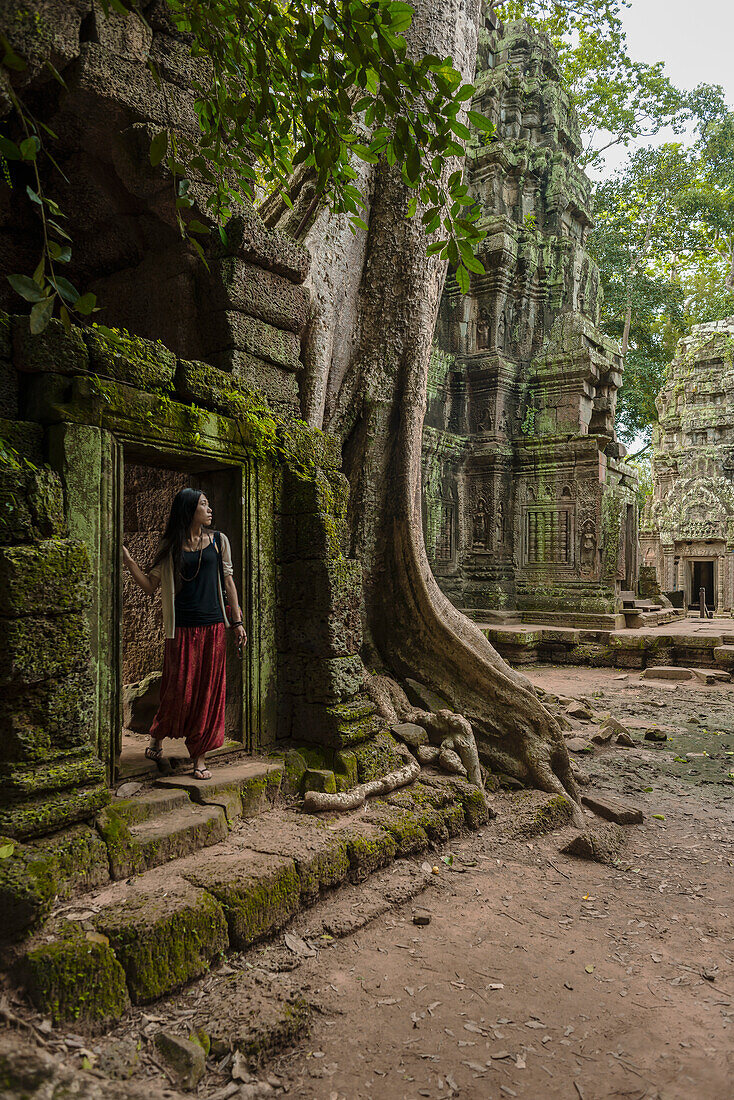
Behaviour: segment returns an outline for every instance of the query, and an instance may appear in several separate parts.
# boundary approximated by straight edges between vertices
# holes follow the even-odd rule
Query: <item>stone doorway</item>
[[[212,504],[215,528],[224,531],[231,541],[235,580],[247,623],[248,594],[243,584],[243,468],[225,466],[198,456],[186,457],[157,454],[146,448],[124,447],[122,459],[121,538],[143,570],[151,565],[174,495],[185,486],[201,489]],[[151,599],[142,592],[125,570],[120,579],[121,634],[120,639],[118,712],[115,744],[116,778],[150,770],[144,756],[148,731],[157,707],[164,648],[160,592]],[[224,752],[249,748],[244,703],[247,676],[233,641],[228,634],[227,649],[227,691]],[[173,762],[189,759],[183,741],[166,741],[164,755]]]
[[[699,604],[699,593],[701,588],[705,589],[706,606],[710,610],[715,610],[716,606],[715,593],[715,560],[698,560],[690,562],[691,576],[691,591],[689,603],[691,608],[697,608]]]

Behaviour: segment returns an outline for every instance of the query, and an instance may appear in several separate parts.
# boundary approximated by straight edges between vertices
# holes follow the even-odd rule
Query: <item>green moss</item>
[[[205,891],[176,887],[157,895],[139,895],[103,911],[94,921],[98,930],[108,937],[117,958],[124,969],[131,998],[134,1004],[146,1003],[165,995],[208,970],[212,960],[227,948],[226,924],[222,908],[214,898]]]
[[[425,850],[429,844],[429,839],[425,830],[420,823],[416,814],[393,806],[381,799],[376,799],[369,805],[365,818],[368,822],[376,824],[390,834],[396,843],[397,855],[402,857]]]
[[[337,790],[340,791],[346,791],[357,785],[358,781],[358,775],[357,758],[353,751],[349,750],[339,750],[334,753],[334,759],[333,764]]]
[[[567,796],[558,795],[551,798],[536,810],[529,829],[531,835],[541,835],[562,827],[572,820],[574,809],[573,804]]]
[[[35,617],[11,621],[5,627],[5,643],[0,651],[0,685],[13,684],[31,684],[53,678],[61,678],[81,668],[89,658],[89,623],[86,615],[73,613],[61,618],[45,618]]]
[[[80,929],[77,933],[38,947],[28,952],[21,964],[21,973],[31,999],[39,1012],[50,1017],[56,1024],[81,1023],[89,1025],[104,1025],[118,1020],[129,1006],[130,1002],[125,982],[125,974],[112,949],[100,936],[90,940]]]
[[[84,336],[89,352],[90,370],[98,376],[132,384],[140,389],[151,391],[172,389],[176,360],[175,356],[159,342],[151,342],[121,329],[114,329],[96,325],[84,331]]]
[[[263,867],[254,873],[247,873],[246,868],[236,864],[226,868],[202,868],[189,875],[190,881],[208,891],[220,903],[226,918],[231,946],[242,950],[281,927],[299,909],[300,881],[293,860],[271,858],[266,860]]]
[[[384,776],[403,767],[405,763],[404,756],[398,751],[396,739],[388,732],[384,731],[369,741],[354,748],[353,752],[356,760],[358,778],[360,783],[370,781]]]
[[[285,795],[300,795],[302,791],[302,780],[308,764],[303,754],[297,750],[288,750],[285,755],[282,790]]]
[[[11,852],[0,859],[0,905],[3,915],[3,936],[10,939],[38,923],[48,914],[56,894],[58,879],[57,866],[53,857],[40,855],[27,846],[20,844],[5,836],[0,836],[0,849]]]
[[[86,608],[91,600],[91,574],[87,549],[85,543],[62,540],[47,540],[34,545],[9,547],[0,550],[0,613],[6,615],[42,614],[52,609],[55,614],[64,614]]]
[[[397,853],[397,843],[391,834],[382,828],[349,829],[346,835],[347,853],[350,867],[349,876],[352,882],[362,882],[377,870],[392,862]]]
[[[0,832],[20,839],[42,836],[80,821],[91,819],[109,800],[109,792],[105,784],[100,784],[84,789],[66,790],[56,794],[43,793],[33,798],[27,797],[18,802],[9,802],[0,807]]]
[[[96,827],[106,847],[108,855],[110,871],[113,879],[122,879],[141,872],[145,869],[145,861],[143,851],[134,845],[132,836],[127,824],[112,807],[107,807],[96,819]]]

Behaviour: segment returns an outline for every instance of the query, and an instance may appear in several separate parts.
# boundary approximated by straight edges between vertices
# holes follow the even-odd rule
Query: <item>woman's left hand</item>
[[[235,638],[240,654],[247,643],[247,636],[242,623],[234,628]]]

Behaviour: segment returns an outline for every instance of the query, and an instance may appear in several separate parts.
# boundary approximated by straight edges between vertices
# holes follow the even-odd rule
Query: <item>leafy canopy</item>
[[[269,190],[289,202],[285,185],[300,164],[314,175],[316,189],[335,211],[349,214],[354,229],[367,230],[354,160],[398,166],[405,184],[416,193],[407,213],[413,217],[421,203],[422,221],[432,239],[429,250],[456,265],[459,285],[468,291],[470,271],[484,272],[473,251],[484,235],[476,226],[478,215],[460,169],[449,173],[446,165],[464,158],[470,122],[480,134],[490,135],[494,128],[480,113],[465,109],[475,90],[459,74],[450,58],[431,55],[409,58],[404,34],[412,22],[413,7],[398,0],[167,0],[173,22],[187,37],[196,66],[193,87],[200,132],[194,139],[171,126],[154,136],[150,149],[151,164],[165,166],[173,177],[179,225],[204,260],[200,237],[212,227],[193,215],[188,178],[203,180],[208,189],[204,212],[226,240],[226,223],[239,205],[256,203]],[[12,286],[32,304],[32,325],[37,332],[48,323],[57,299],[66,323],[70,311],[84,314],[94,310],[93,296],[81,295],[55,268],[71,259],[71,246],[60,220],[64,215],[45,193],[37,166],[50,137],[14,92],[13,101],[25,135],[21,143],[4,139],[3,155],[33,164],[36,184],[27,194],[39,207],[44,231],[44,256],[33,276],[12,276]],[[137,0],[99,0],[104,13],[145,20]],[[1,65],[10,72],[25,69],[25,62],[4,39]],[[151,59],[148,66],[159,85],[162,79]]]

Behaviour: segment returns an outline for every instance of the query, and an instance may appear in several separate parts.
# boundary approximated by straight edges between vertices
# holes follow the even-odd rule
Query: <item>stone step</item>
[[[155,787],[164,790],[181,790],[194,802],[204,805],[223,806],[230,824],[240,817],[253,817],[272,807],[279,792],[282,779],[282,767],[280,763],[249,759],[229,766],[213,768],[211,780],[198,781],[191,774],[157,779]]]
[[[158,816],[145,817],[132,824],[118,813],[118,808],[113,805],[104,810],[97,819],[97,828],[107,845],[112,879],[125,879],[225,840],[228,834],[227,818],[224,808],[218,805],[205,806],[193,803],[183,791],[176,791],[167,809]],[[155,807],[155,801],[148,801],[147,809]],[[123,814],[130,808],[122,806]]]
[[[190,806],[191,802],[186,791],[173,788],[166,790],[143,788],[137,794],[125,799],[113,799],[111,806],[120,817],[130,826],[138,825],[153,818],[157,818],[174,810],[179,810],[186,806]]]
[[[130,1005],[154,1002],[208,971],[227,949],[243,950],[283,928],[297,911],[314,902],[322,893],[348,882],[358,883],[396,858],[440,843],[466,829],[485,826],[491,814],[484,793],[458,777],[426,776],[424,780],[370,804],[368,816],[346,815],[328,822],[291,807],[277,807],[250,824],[244,822],[220,843],[212,843],[212,826],[226,830],[222,806],[191,805],[128,828],[119,816],[114,818],[119,833],[124,829],[137,852],[157,861],[172,860],[189,845],[209,844],[205,859],[195,852],[82,896],[53,915],[25,948],[18,971],[36,1008],[56,1021],[97,1028],[117,1021]],[[259,775],[266,783],[272,772]]]
[[[182,791],[185,805],[167,813],[161,817],[147,820],[130,828],[130,834],[133,843],[142,856],[145,869],[150,869],[208,847],[225,840],[228,834],[227,820],[224,809],[217,805],[205,806],[192,804]]]

